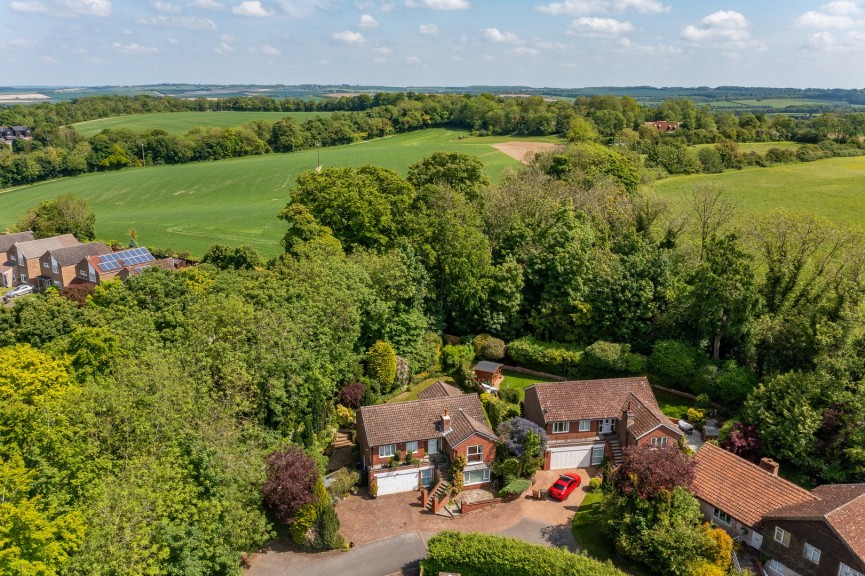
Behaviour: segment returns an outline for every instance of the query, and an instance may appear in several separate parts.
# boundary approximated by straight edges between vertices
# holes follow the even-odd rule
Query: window
[[[434,479],[433,474],[434,471],[432,467],[421,469],[421,482],[423,486],[427,487],[432,485]]]
[[[385,445],[379,446],[379,458],[388,458],[393,456],[396,452],[396,444]]]
[[[49,263],[46,261],[45,260],[42,264],[43,268],[49,268]]]
[[[651,438],[651,445],[656,446],[665,446],[667,443],[668,439],[665,435],[664,437],[655,437]]]
[[[780,543],[785,546],[789,547],[791,534],[781,528],[776,526],[774,533],[774,540]]]
[[[860,572],[853,569],[842,562],[841,561],[839,569],[838,576],[865,576]]]
[[[821,554],[820,550],[806,542],[804,546],[804,555],[807,559],[815,564],[819,564]]]
[[[475,446],[467,446],[467,462],[483,462],[483,445],[477,445]]]
[[[87,272],[84,270],[79,270],[78,273],[79,276],[85,278],[87,277]]]
[[[580,420],[579,423],[579,431],[582,432],[590,431],[591,427],[591,421],[589,420]]]
[[[17,258],[16,255],[13,254],[9,256],[10,261],[15,262],[17,262]]]
[[[567,433],[569,430],[569,422],[566,421],[562,422],[553,422],[553,433]]]
[[[56,261],[52,259],[51,268],[52,266],[52,272],[56,274],[57,272],[58,274],[58,265]]]
[[[728,525],[731,523],[731,517],[726,513],[719,509],[715,508],[713,512],[713,518],[723,524]]]
[[[490,470],[487,468],[479,468],[481,469],[469,470],[464,470],[464,485],[481,484],[479,483],[489,482],[490,478]]]
[[[411,442],[407,442],[406,445],[406,454],[412,454],[417,452],[418,450],[418,443],[417,441],[413,441]]]
[[[770,570],[774,571],[778,574],[784,575],[786,572],[786,567],[781,563],[774,559],[770,559],[768,566]]]
[[[20,280],[22,283],[27,281],[27,275],[25,274],[21,274],[20,276]]]
[[[604,446],[592,446],[591,461],[591,465],[594,466],[600,465],[603,460],[604,456]]]

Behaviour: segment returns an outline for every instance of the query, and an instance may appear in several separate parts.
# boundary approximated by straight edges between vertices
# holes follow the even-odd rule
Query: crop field
[[[15,223],[20,215],[40,201],[66,193],[72,193],[87,199],[96,215],[97,238],[125,241],[129,230],[136,229],[142,244],[184,250],[199,256],[213,243],[252,245],[269,257],[281,252],[280,242],[286,227],[275,215],[291,200],[289,192],[301,172],[316,168],[317,150],[288,153],[180,165],[134,168],[112,172],[81,175],[14,189],[0,190],[0,230]],[[521,140],[558,141],[554,138],[469,137],[463,132],[441,129],[431,129],[345,146],[319,149],[324,167],[355,166],[374,163],[406,175],[408,166],[437,151],[458,151],[475,155],[483,161],[491,178],[498,179],[506,168],[519,166],[519,162],[493,148],[492,144]]]
[[[781,208],[792,211],[808,211],[828,218],[833,221],[852,223],[865,228],[865,157],[827,159],[808,163],[800,163],[712,174],[671,177],[657,182],[656,188],[659,195],[668,199],[675,205],[684,207],[693,185],[704,182],[717,182],[742,206],[739,222],[744,223],[756,216]]]
[[[326,112],[236,112],[232,111],[216,112],[167,112],[127,115],[100,119],[77,123],[72,125],[79,132],[89,137],[94,135],[105,129],[127,128],[137,132],[158,129],[174,134],[184,134],[193,127],[200,126],[223,128],[235,128],[252,121],[263,120],[274,122],[286,117],[291,117],[300,122],[314,117],[330,114]]]

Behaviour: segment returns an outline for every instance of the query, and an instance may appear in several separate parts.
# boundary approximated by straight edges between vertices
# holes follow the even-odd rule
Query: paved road
[[[418,532],[409,532],[353,548],[347,552],[332,552],[317,554],[287,553],[281,550],[272,549],[257,555],[252,563],[252,567],[246,572],[247,576],[332,576],[337,575],[368,576],[385,576],[414,568],[427,553],[424,541]]]
[[[532,543],[556,547],[565,547],[571,551],[576,551],[578,547],[568,524],[557,526],[552,526],[545,522],[528,518],[524,518],[517,524],[498,533],[499,534]]]

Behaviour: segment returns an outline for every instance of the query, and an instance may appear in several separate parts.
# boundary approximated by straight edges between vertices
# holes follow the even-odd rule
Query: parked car
[[[3,296],[3,301],[5,302],[13,298],[23,295],[29,294],[33,292],[33,287],[28,284],[24,284],[14,288],[8,292]]]
[[[548,495],[553,498],[563,501],[581,484],[581,479],[579,475],[575,474],[566,474],[560,476],[552,486],[548,490]]]

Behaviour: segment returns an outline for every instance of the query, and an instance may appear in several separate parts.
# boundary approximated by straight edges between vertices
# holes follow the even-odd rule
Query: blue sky
[[[570,87],[610,85],[707,86],[725,85],[862,88],[865,81],[865,0],[804,1],[610,0],[557,0],[551,1],[475,0],[0,0],[0,60],[6,85],[117,85],[171,82],[226,83],[348,83],[404,86],[489,84]]]

